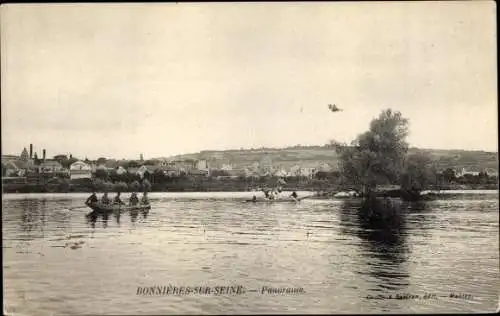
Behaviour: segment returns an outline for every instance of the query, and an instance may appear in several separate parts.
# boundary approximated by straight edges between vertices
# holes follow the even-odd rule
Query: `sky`
[[[367,129],[370,121],[387,107],[400,112],[410,120],[409,144],[414,147],[498,151],[496,36],[495,5],[493,1],[441,2],[250,3],[116,4],[2,5],[1,9],[1,104],[2,154],[18,154],[32,142],[37,152],[46,147],[48,156],[71,153],[78,157],[139,158],[141,152],[146,159],[200,151],[297,145],[323,145],[332,139],[348,142]],[[330,102],[342,108],[342,112],[332,113],[327,109]]]

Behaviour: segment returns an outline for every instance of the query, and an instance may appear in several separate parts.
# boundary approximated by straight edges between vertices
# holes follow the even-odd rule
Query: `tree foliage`
[[[454,182],[456,179],[456,174],[454,169],[452,168],[446,168],[443,172],[442,174],[443,178],[448,184]]]
[[[140,185],[139,181],[135,180],[133,182],[129,184],[129,189],[133,191],[139,191],[141,188],[141,183]]]
[[[146,179],[145,178],[142,182],[142,188],[143,192],[147,192],[151,191],[152,186],[150,182]]]
[[[128,186],[127,183],[121,181],[113,184],[113,191],[116,192],[126,192],[128,190]]]
[[[403,175],[401,179],[401,187],[404,189],[414,191],[421,191],[425,189],[436,182],[436,169],[432,160],[427,154],[423,153],[416,153],[418,154],[409,155],[405,162],[405,169]]]
[[[340,157],[339,163],[343,181],[357,186],[365,193],[372,191],[378,184],[390,184],[397,183],[403,171],[405,158],[408,150],[408,143],[405,141],[408,134],[408,120],[402,116],[400,112],[393,112],[390,108],[381,112],[380,116],[371,121],[369,130],[359,136],[349,145],[336,143],[335,147]]]
[[[74,157],[71,156],[70,158],[61,160],[60,162],[63,167],[69,169],[72,164],[78,161],[78,159]]]

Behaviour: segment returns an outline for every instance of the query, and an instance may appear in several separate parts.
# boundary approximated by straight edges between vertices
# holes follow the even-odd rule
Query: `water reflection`
[[[129,211],[131,222],[134,223],[137,221],[138,213],[139,215],[139,210],[131,210]]]
[[[100,218],[103,225],[103,228],[107,228],[108,226],[109,214],[106,212],[100,212],[92,211],[86,215],[86,218],[87,222],[93,230],[96,226],[96,223]]]
[[[152,211],[132,214],[87,214],[88,209],[72,209],[82,203],[83,196],[68,200],[41,196],[36,198],[3,200],[4,269],[8,308],[16,308],[20,314],[90,314],[147,313],[151,314],[216,313],[227,311],[229,305],[245,313],[261,313],[291,310],[302,313],[428,312],[465,310],[484,311],[496,307],[498,295],[498,201],[482,200],[433,201],[424,203],[394,203],[394,210],[375,211],[363,209],[359,201],[308,201],[300,204],[250,205],[230,200],[156,200]],[[211,304],[205,305],[207,297],[183,296],[169,301],[131,296],[129,284],[152,284],[155,280],[170,280],[174,283],[195,284],[209,280],[214,286],[235,280],[244,284],[274,284],[286,286],[302,285],[308,293],[298,296],[267,297],[254,304],[256,296],[221,296],[210,299]],[[366,295],[433,292],[441,293],[450,289],[478,295],[475,302],[440,300],[428,303],[412,301],[366,300]],[[21,292],[30,293],[31,300],[18,296]],[[67,274],[80,282],[67,282]]]
[[[39,200],[25,199],[19,202],[20,214],[21,219],[19,222],[20,230],[26,234],[24,236],[26,240],[31,240],[40,237],[44,237],[44,227],[46,223],[46,218],[47,200]]]
[[[409,252],[406,238],[407,234],[406,214],[400,203],[384,203],[375,207],[368,207],[357,201],[347,201],[340,207],[340,224],[342,233],[355,236],[363,241],[359,245],[362,249],[362,254],[366,262],[359,266],[365,268],[357,273],[367,274],[375,279],[376,288],[373,291],[383,291],[387,290],[396,291],[402,291],[409,285],[409,274],[405,266]]]

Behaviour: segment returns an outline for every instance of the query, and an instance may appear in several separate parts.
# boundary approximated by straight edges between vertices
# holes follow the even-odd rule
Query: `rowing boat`
[[[275,203],[296,203],[300,201],[298,200],[267,200],[269,199],[264,200],[260,199],[262,200],[247,200],[244,202],[249,203],[270,203],[268,204]]]
[[[249,199],[251,200],[246,200],[243,202],[250,203],[297,203],[304,199],[312,197],[313,196],[305,196],[305,197],[294,199],[259,199],[255,200]]]
[[[97,212],[105,213],[112,212],[135,211],[145,211],[150,209],[151,205],[150,204],[142,205],[136,205],[132,206],[112,204],[113,205],[104,205],[100,203],[95,203],[97,204],[87,204],[88,207],[92,209],[92,211]]]

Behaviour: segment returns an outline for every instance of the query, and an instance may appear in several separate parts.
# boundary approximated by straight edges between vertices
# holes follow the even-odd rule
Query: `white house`
[[[208,171],[209,170],[209,166],[207,160],[203,159],[199,160],[197,160],[195,164],[195,168],[199,170],[204,170]]]
[[[135,174],[139,175],[141,179],[144,178],[146,172],[153,174],[155,171],[157,167],[146,165],[141,165],[143,166],[139,167],[135,173]]]
[[[222,167],[219,169],[225,171],[229,171],[233,170],[233,166],[230,164],[222,164]]]
[[[71,179],[75,179],[92,178],[92,167],[86,163],[82,161],[78,161],[70,165],[70,177]]]
[[[286,177],[288,176],[288,172],[285,169],[281,168],[274,171],[274,176],[279,177]]]
[[[116,174],[122,176],[120,175],[125,174],[127,173],[127,169],[123,168],[122,166],[118,166],[116,169]]]
[[[467,175],[478,176],[480,172],[477,168],[472,168],[468,169],[462,168],[462,170],[456,173],[457,177],[464,177],[462,176]]]
[[[492,176],[494,176],[498,177],[498,171],[492,168],[486,168],[485,171],[487,175],[491,177]]]
[[[330,172],[332,171],[332,167],[328,164],[324,162],[320,162],[322,163],[318,163],[316,168],[317,172]]]
[[[313,177],[316,171],[316,169],[314,168],[309,167],[305,168],[301,168],[300,171],[300,175],[304,177],[311,178]]]
[[[297,177],[301,175],[301,167],[298,165],[294,165],[290,168],[289,175],[293,177]]]

